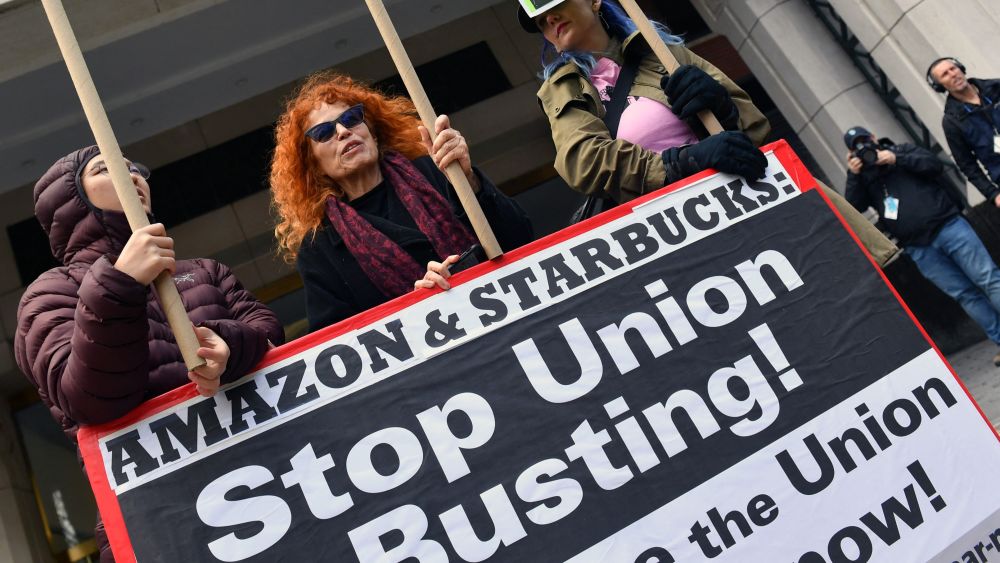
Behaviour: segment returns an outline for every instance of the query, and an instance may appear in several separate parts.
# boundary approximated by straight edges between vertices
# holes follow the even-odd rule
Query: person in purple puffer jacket
[[[248,292],[227,267],[210,259],[174,260],[173,242],[159,223],[131,232],[98,148],[92,145],[59,159],[37,183],[34,189],[35,214],[49,238],[53,255],[64,264],[41,275],[26,290],[19,304],[14,348],[17,364],[37,388],[42,400],[74,444],[78,426],[104,423],[125,415],[146,400],[193,381],[202,395],[213,395],[220,385],[236,380],[256,365],[271,346],[283,343],[283,330],[275,315]],[[196,331],[206,365],[189,373],[150,283],[162,270],[170,270]],[[131,176],[147,214],[152,212],[147,169],[130,163]],[[102,524],[98,522],[97,537],[102,563],[114,562]]]

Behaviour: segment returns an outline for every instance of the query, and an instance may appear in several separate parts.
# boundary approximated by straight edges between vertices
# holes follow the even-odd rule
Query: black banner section
[[[562,561],[609,536],[730,467],[927,350],[928,345],[873,268],[815,190],[642,267],[623,274],[314,411],[283,423],[118,496],[138,561],[367,561],[403,551],[420,555],[419,561]]]

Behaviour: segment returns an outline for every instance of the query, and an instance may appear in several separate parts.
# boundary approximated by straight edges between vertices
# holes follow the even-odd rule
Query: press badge
[[[883,215],[885,219],[896,220],[898,216],[898,210],[899,200],[892,196],[887,196],[884,201],[884,213]]]

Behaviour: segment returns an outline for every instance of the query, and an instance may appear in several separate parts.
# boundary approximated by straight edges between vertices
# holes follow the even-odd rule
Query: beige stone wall
[[[864,125],[878,134],[900,140],[909,140],[904,132],[884,108],[883,104],[826,29],[803,0],[694,0],[693,4],[712,28],[728,37],[815,158],[836,189],[843,191],[846,174],[846,149],[842,139],[844,131],[854,125]]]
[[[954,56],[966,64],[970,76],[990,78],[1000,77],[1000,2],[992,0],[832,0],[832,4],[928,127],[937,140],[947,149],[941,126],[944,96],[932,91],[925,82],[925,74],[929,63],[940,56]],[[983,200],[973,187],[970,192],[975,202]]]
[[[177,17],[208,5],[211,0],[101,0],[97,2],[90,0],[64,0],[63,4],[78,39],[85,50],[108,43],[120,36],[159,25],[167,18]],[[58,60],[60,56],[51,34],[37,32],[49,29],[41,2],[15,0],[6,5],[0,5],[0,80],[12,74],[21,74]]]

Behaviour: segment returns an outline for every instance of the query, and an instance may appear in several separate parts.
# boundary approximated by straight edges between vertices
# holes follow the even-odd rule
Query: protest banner
[[[748,561],[828,562],[961,560],[966,552],[994,550],[1000,541],[1000,504],[995,488],[1000,442],[985,417],[784,142],[767,147],[768,175],[758,183],[707,171],[454,276],[451,291],[412,293],[273,351],[257,371],[204,399],[189,386],[150,401],[122,420],[80,431],[80,447],[118,561],[611,561],[615,562]]]

